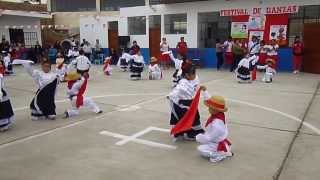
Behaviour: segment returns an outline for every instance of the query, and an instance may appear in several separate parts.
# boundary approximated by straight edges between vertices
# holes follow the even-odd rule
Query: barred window
[[[35,45],[36,45],[36,44],[38,40],[37,32],[24,32],[24,36],[25,44],[26,47],[31,47]]]
[[[187,14],[169,14],[164,16],[165,28],[165,34],[187,34]]]
[[[129,35],[145,35],[146,33],[146,17],[144,16],[139,16],[135,17],[128,17],[128,29]]]
[[[51,10],[54,12],[71,12],[88,11],[96,11],[96,0],[51,0]]]

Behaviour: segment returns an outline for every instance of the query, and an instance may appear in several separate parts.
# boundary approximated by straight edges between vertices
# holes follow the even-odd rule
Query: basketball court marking
[[[75,126],[81,124],[82,124],[88,121],[96,119],[100,119],[110,114],[116,112],[118,112],[123,109],[119,109],[105,113],[102,115],[92,118],[76,122],[73,123],[68,125],[56,128],[34,135],[33,135],[20,139],[4,144],[0,145],[0,149],[8,146],[36,138],[50,134],[60,130]],[[259,108],[268,111],[284,116],[292,120],[299,122],[303,121],[296,117],[286,113],[270,108],[260,105],[248,102],[238,100],[230,98],[226,98],[231,102],[233,102],[247,105],[253,107]],[[130,96],[153,96],[157,95],[161,96],[139,103],[131,105],[132,106],[137,106],[149,103],[155,101],[159,100],[165,97],[166,94],[160,93],[155,93],[153,94],[116,94],[95,96],[91,98],[95,98],[113,97]],[[310,129],[319,135],[320,135],[320,129],[317,128],[311,124],[306,122],[303,122],[303,125]],[[28,109],[29,107],[28,106],[15,109],[14,111],[18,111]],[[218,80],[213,80],[203,84],[208,84],[219,81],[223,80],[225,79],[216,79]],[[65,100],[61,100],[55,102],[59,103],[70,101],[67,99]],[[126,107],[126,108],[130,107],[130,105]]]
[[[98,134],[110,136],[116,138],[121,139],[123,139],[115,143],[115,145],[120,146],[122,146],[130,142],[134,142],[136,143],[145,145],[153,147],[168,149],[175,149],[178,147],[176,146],[175,146],[159,143],[147,140],[139,139],[138,138],[152,131],[156,131],[165,132],[167,133],[171,131],[170,130],[151,126],[145,129],[130,136],[126,136],[121,134],[115,133],[108,131],[102,131]]]

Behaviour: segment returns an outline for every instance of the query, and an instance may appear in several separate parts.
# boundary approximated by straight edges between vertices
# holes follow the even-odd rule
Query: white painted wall
[[[164,5],[144,6],[137,7],[121,8],[120,13],[121,35],[128,35],[128,23],[125,21],[126,17],[158,15],[162,15],[162,23],[161,36],[166,38],[169,43],[170,47],[175,47],[181,36],[184,36],[190,48],[198,48],[198,12],[218,12],[223,9],[242,8],[264,7],[268,6],[291,5],[320,5],[320,0],[261,0],[249,0],[251,1],[235,0],[228,1],[222,0],[210,0],[212,1],[207,1],[184,3]],[[187,25],[187,34],[164,34],[164,23],[163,14],[179,14],[181,13],[187,13],[188,22]],[[143,36],[131,36],[131,39],[137,40],[141,47],[145,48],[149,48],[148,38],[147,34]],[[147,33],[149,27],[147,25]],[[259,2],[263,2],[262,4]]]
[[[95,45],[96,39],[99,39],[100,43],[104,49],[108,47],[108,22],[115,21],[119,21],[119,16],[102,16],[98,18],[94,16],[89,16],[85,17],[80,17],[80,39],[86,39],[91,45]]]
[[[229,1],[223,0],[210,0],[212,1],[207,1],[184,3],[163,5],[145,6],[121,8],[119,14],[114,14],[110,16],[106,15],[102,18],[104,23],[111,21],[110,18],[114,18],[118,20],[119,36],[128,36],[128,24],[127,17],[142,16],[147,16],[146,31],[146,35],[130,35],[131,42],[135,39],[142,48],[149,48],[149,27],[148,16],[153,15],[161,15],[162,20],[161,33],[161,37],[166,37],[169,43],[170,47],[175,47],[181,36],[184,36],[190,48],[198,48],[198,13],[203,12],[218,12],[223,9],[242,8],[247,8],[271,6],[288,5],[320,5],[320,0],[252,0],[248,1],[240,0],[233,0]],[[179,14],[181,13],[186,13],[188,18],[187,29],[187,34],[164,34],[164,14]],[[98,36],[104,47],[108,47],[107,33],[107,29],[102,30],[98,25],[96,30],[85,29],[83,24],[97,23],[92,18],[84,17],[80,19],[80,33],[81,39],[84,38],[89,40],[90,42],[95,40]]]
[[[9,27],[16,26],[24,26],[24,28],[21,28],[25,31],[23,32],[36,32],[37,34],[38,40],[41,45],[42,39],[41,41],[41,36],[40,19],[38,18],[24,17],[20,16],[2,15],[4,16],[0,16],[0,36],[1,38],[3,34],[7,40],[10,40],[9,31],[9,29],[6,29],[5,26],[11,26]],[[30,27],[32,28],[27,28],[28,25],[32,26]],[[37,24],[38,28],[33,27]]]

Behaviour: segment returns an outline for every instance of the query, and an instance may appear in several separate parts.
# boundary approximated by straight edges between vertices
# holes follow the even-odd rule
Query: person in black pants
[[[234,55],[234,59],[231,67],[230,72],[233,72],[237,67],[239,63],[242,59],[244,56],[244,49],[242,48],[239,40],[236,40],[236,41],[233,46],[232,49],[232,51]]]
[[[219,38],[217,38],[216,41],[216,49],[217,65],[217,70],[219,70],[223,64],[224,63],[223,52],[224,45],[223,44]]]

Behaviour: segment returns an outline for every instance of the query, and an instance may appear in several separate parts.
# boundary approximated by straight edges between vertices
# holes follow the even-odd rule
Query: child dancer
[[[5,74],[8,75],[14,74],[13,73],[13,69],[11,61],[11,54],[9,53],[5,53],[5,55],[3,59],[5,67]]]
[[[65,118],[67,118],[78,115],[80,107],[84,106],[85,107],[94,112],[98,114],[102,113],[102,112],[98,106],[94,103],[92,99],[88,97],[84,97],[84,94],[86,90],[89,75],[88,72],[85,72],[81,75],[75,72],[70,72],[66,77],[67,82],[68,80],[68,86],[67,95],[68,95],[71,102],[71,104],[72,108],[65,111]]]
[[[14,114],[10,100],[7,93],[4,89],[4,74],[5,68],[4,63],[1,59],[0,61],[0,132],[3,132],[9,129],[12,124],[14,120]]]
[[[121,68],[123,72],[127,71],[128,65],[129,60],[130,62],[131,56],[132,55],[130,55],[123,50],[121,57],[119,58],[117,66]]]
[[[130,79],[133,80],[141,80],[142,77],[141,76],[142,71],[143,73],[144,66],[145,64],[143,56],[142,56],[140,51],[138,51],[136,55],[131,56],[133,60],[132,61],[130,65]]]
[[[22,64],[26,70],[31,76],[34,80],[38,86],[38,90],[30,105],[31,111],[31,116],[32,120],[38,120],[44,117],[45,118],[52,120],[54,120],[56,116],[56,112],[55,99],[56,89],[59,82],[58,78],[59,78],[57,74],[55,73],[50,72],[51,70],[51,63],[45,59],[44,59],[41,64],[41,70],[35,70],[31,67],[31,63],[27,62]]]
[[[266,83],[272,83],[274,75],[276,74],[276,70],[273,68],[275,63],[276,62],[272,59],[268,59],[266,60],[267,64],[263,66],[257,66],[258,69],[264,69],[265,71],[265,73],[263,77],[262,81]]]
[[[224,114],[227,110],[224,98],[220,96],[213,96],[210,98],[207,92],[205,86],[201,89],[206,92],[204,93],[205,99],[205,104],[208,108],[209,112],[211,115],[207,121],[205,126],[206,128],[205,133],[196,135],[196,141],[201,144],[197,148],[201,155],[202,156],[208,158],[211,162],[216,163],[221,161],[228,157],[234,156],[231,150],[231,144],[227,138],[228,136],[228,131],[226,119]]]
[[[196,74],[196,70],[195,66],[191,64],[184,68],[183,73],[183,77],[179,82],[175,88],[171,91],[167,98],[168,98],[170,103],[171,109],[171,115],[170,124],[171,126],[175,126],[182,118],[189,108],[195,95],[200,83],[198,76]],[[194,140],[196,135],[204,132],[201,126],[200,117],[200,115],[198,111],[197,112],[195,118],[193,122],[192,129],[188,131],[177,134],[174,136],[173,141],[175,141],[179,139]]]
[[[248,55],[240,61],[236,70],[236,74],[239,83],[251,83],[251,71],[255,65],[258,60],[258,56],[252,55],[254,56],[249,57],[249,55]]]
[[[111,63],[111,57],[106,57],[104,63],[103,72],[104,70],[105,75],[110,76],[112,74],[111,70],[112,72]]]
[[[68,69],[66,64],[64,64],[64,60],[63,56],[59,53],[57,56],[56,63],[56,72],[59,77],[60,82],[64,82],[65,81],[64,79],[67,72],[67,68]]]
[[[181,79],[182,71],[182,65],[184,61],[181,57],[181,60],[180,58],[175,58],[173,55],[172,51],[170,51],[168,52],[170,57],[173,62],[174,60],[175,67],[175,71],[172,77],[172,84],[173,82],[172,87],[174,88],[178,83]],[[178,56],[182,57],[180,55]]]
[[[149,80],[160,80],[162,77],[162,72],[158,64],[157,65],[158,60],[154,57],[151,57],[149,68],[148,70],[149,74]]]

